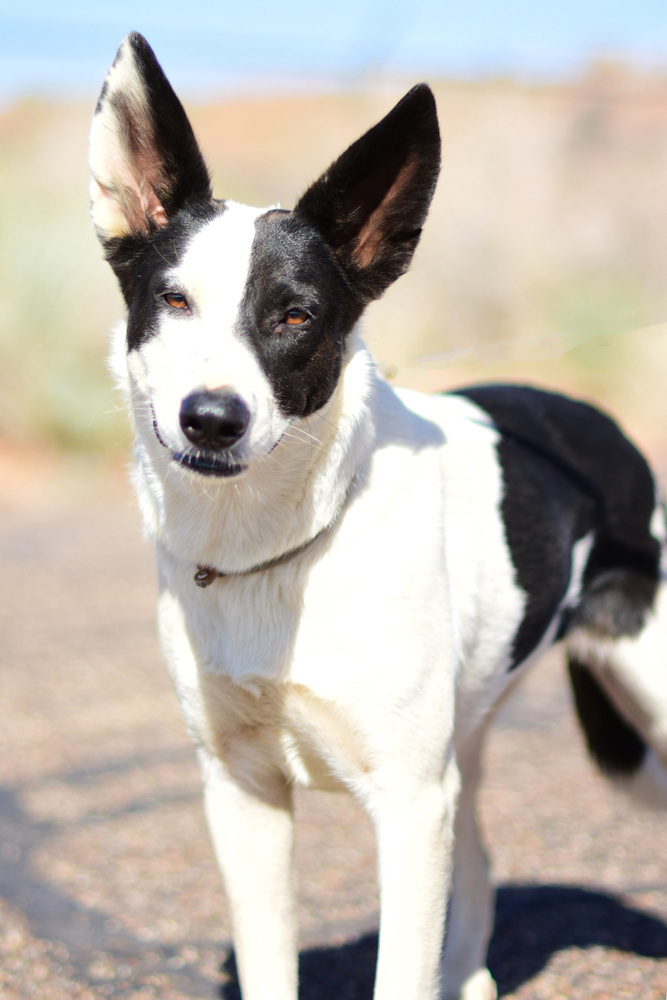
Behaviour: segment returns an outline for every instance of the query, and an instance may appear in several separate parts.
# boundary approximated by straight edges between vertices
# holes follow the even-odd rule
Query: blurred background
[[[105,365],[109,329],[123,317],[122,300],[88,223],[88,125],[104,77],[123,35],[134,29],[146,34],[191,115],[220,197],[288,207],[340,152],[420,79],[434,85],[443,137],[443,167],[432,213],[412,267],[366,315],[366,335],[387,376],[398,382],[434,391],[480,380],[522,380],[557,387],[599,402],[620,419],[667,477],[667,4],[664,0],[303,0],[131,0],[0,0],[0,706],[0,995],[8,1000],[183,1000],[220,997],[220,982],[233,979],[225,904],[204,825],[194,755],[157,653],[153,554],[142,543],[125,471],[131,448],[128,426]],[[667,832],[660,814],[635,813],[593,774],[576,731],[556,659],[504,708],[493,736],[481,813],[501,890],[490,964],[505,999],[664,1000],[667,984]],[[377,921],[372,834],[364,818],[344,799],[324,795],[300,798],[297,849],[305,997],[370,997]]]
[[[373,123],[415,82],[426,78],[437,94],[443,139],[443,167],[434,207],[411,272],[366,317],[366,336],[387,375],[396,381],[434,390],[479,379],[513,379],[550,384],[594,399],[611,409],[654,455],[666,439],[667,305],[667,7],[662,0],[473,0],[340,0],[335,4],[220,0],[105,2],[26,0],[0,12],[0,272],[3,284],[0,330],[0,476],[7,485],[65,461],[86,474],[126,460],[129,434],[104,364],[108,330],[123,314],[122,301],[88,223],[86,158],[89,121],[97,93],[121,39],[131,28],[144,32],[185,103],[214,175],[216,194],[256,204],[290,204],[345,146]]]

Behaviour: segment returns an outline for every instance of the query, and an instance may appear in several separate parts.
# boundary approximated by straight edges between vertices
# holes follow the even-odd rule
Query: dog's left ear
[[[435,102],[432,92],[425,83],[414,87],[387,116],[349,147],[307,191],[298,202],[294,211],[311,222],[323,237],[364,303],[379,297],[388,285],[407,270],[420,236],[435,188],[440,165],[440,140]]]

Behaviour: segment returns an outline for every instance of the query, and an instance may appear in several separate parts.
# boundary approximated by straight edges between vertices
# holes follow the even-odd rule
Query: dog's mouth
[[[172,459],[182,467],[201,475],[212,477],[233,477],[243,472],[248,467],[230,459],[224,459],[220,456],[210,456],[204,453],[172,453]]]
[[[203,476],[224,478],[233,477],[245,471],[247,466],[233,459],[230,455],[216,454],[201,451],[191,452],[176,452],[172,450],[162,436],[154,413],[152,412],[152,422],[155,435],[158,441],[170,454],[173,461],[180,466],[192,472]]]

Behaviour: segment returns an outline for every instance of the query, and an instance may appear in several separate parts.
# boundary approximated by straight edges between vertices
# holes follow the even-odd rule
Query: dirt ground
[[[129,489],[114,483],[107,488],[53,496],[6,491],[0,517],[0,993],[7,1000],[29,997],[51,1000],[237,997],[226,907],[204,824],[193,752],[160,661],[154,628],[155,583],[152,552],[141,540]],[[667,831],[662,816],[638,812],[594,774],[573,721],[560,663],[556,658],[538,670],[503,709],[489,744],[482,816],[500,891],[490,964],[505,1000],[662,1000],[667,992]],[[364,815],[342,796],[309,793],[298,797],[298,859],[302,937],[302,994],[305,1000],[371,1000],[378,909],[372,837]]]

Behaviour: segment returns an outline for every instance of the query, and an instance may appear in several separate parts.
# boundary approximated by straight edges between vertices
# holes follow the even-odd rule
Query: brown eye
[[[297,308],[292,308],[285,314],[284,322],[289,325],[301,325],[308,319],[308,315],[304,310]]]
[[[179,293],[167,293],[163,295],[163,297],[166,303],[171,307],[177,309],[184,310],[188,308],[188,303],[185,297]]]

